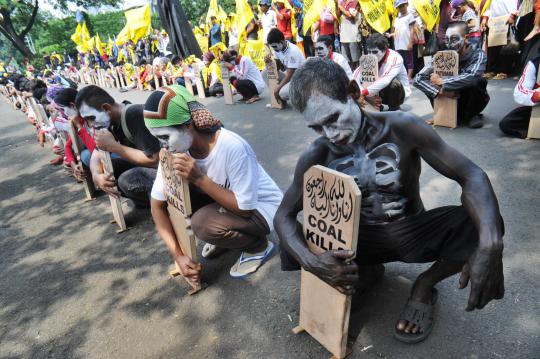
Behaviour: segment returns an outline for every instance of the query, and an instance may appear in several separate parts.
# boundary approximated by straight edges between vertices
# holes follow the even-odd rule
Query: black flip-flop
[[[399,320],[405,320],[418,326],[422,329],[422,332],[412,333],[406,333],[403,331],[399,331],[394,325],[394,337],[398,340],[410,344],[414,344],[422,341],[426,339],[432,331],[434,323],[434,310],[438,297],[438,291],[434,288],[432,288],[432,294],[431,303],[427,304],[409,299],[399,317]]]

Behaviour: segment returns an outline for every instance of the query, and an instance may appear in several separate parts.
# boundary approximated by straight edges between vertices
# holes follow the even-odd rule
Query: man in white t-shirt
[[[360,12],[360,6],[358,0],[334,0],[336,12],[336,16],[340,19],[340,40],[342,53],[348,60],[353,69],[357,67],[359,59],[361,55],[360,40],[361,42],[361,35],[359,31],[359,27],[361,23],[361,16],[363,16]]]
[[[388,41],[382,34],[376,33],[369,37],[366,43],[367,52],[376,56],[378,60],[378,80],[367,87],[362,87],[363,80],[361,68],[357,68],[353,74],[353,78],[358,84],[361,90],[363,99],[372,105],[378,108],[382,104],[388,105],[391,111],[399,110],[404,101],[412,92],[410,86],[407,72],[404,66],[403,59],[396,51],[389,49]]]
[[[274,52],[278,68],[285,72],[285,75],[279,79],[279,83],[274,92],[274,96],[278,102],[289,101],[289,83],[295,71],[303,65],[305,61],[304,55],[298,47],[285,39],[284,34],[279,29],[275,28],[270,31],[267,38],[267,42]]]
[[[263,32],[263,39],[264,43],[267,43],[267,37],[271,29],[278,27],[277,26],[277,17],[275,11],[270,8],[271,2],[270,0],[260,0],[259,4],[262,14],[260,17],[259,24],[262,28]]]
[[[347,75],[350,80],[352,79],[353,75],[352,71],[346,58],[340,54],[333,51],[333,42],[332,37],[326,35],[322,35],[324,36],[319,36],[315,45],[315,52],[317,57],[323,58],[327,58],[333,61],[343,68]]]
[[[222,56],[224,62],[226,62],[231,72],[230,82],[242,96],[242,101],[245,101],[246,104],[250,104],[260,100],[259,95],[262,93],[266,86],[263,77],[261,73],[253,61],[249,57],[238,54],[236,50],[230,50],[224,52]]]
[[[144,116],[146,128],[160,141],[161,147],[174,154],[174,173],[189,181],[192,210],[191,223],[193,231],[197,238],[205,242],[202,256],[207,258],[224,249],[239,249],[243,252],[229,272],[232,277],[242,277],[256,271],[270,255],[274,246],[266,237],[272,229],[273,218],[282,198],[282,192],[258,162],[255,154],[247,142],[238,135],[222,127],[221,123],[182,86],[172,85],[155,90],[145,103]],[[192,281],[199,279],[201,267],[183,254],[176,237],[167,210],[169,190],[164,183],[161,166],[158,171],[151,195],[152,215],[158,232],[166,244],[179,272]]]

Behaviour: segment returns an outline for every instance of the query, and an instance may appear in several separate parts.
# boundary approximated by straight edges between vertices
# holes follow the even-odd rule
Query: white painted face
[[[111,121],[110,117],[106,111],[101,112],[89,106],[83,102],[79,111],[80,115],[88,122],[90,126],[96,129],[109,128]]]
[[[465,41],[465,37],[463,36],[462,32],[459,27],[455,26],[456,27],[449,27],[446,32],[445,41],[447,48],[450,50],[458,51],[462,49],[464,45]]]
[[[193,138],[187,127],[188,126],[166,126],[168,127],[153,128],[149,128],[150,133],[159,140],[161,147],[164,148],[172,153],[185,153],[190,149],[193,142]]]
[[[343,103],[338,100],[319,93],[314,93],[307,102],[307,106],[303,113],[304,120],[307,126],[311,128],[336,145],[341,146],[352,143],[355,139],[362,124],[362,115],[359,106],[353,99],[349,97],[347,102]]]
[[[78,113],[75,109],[70,106],[59,106],[63,111],[66,116],[72,118],[70,117],[74,117],[78,115]]]
[[[386,53],[387,52],[376,47],[372,47],[374,48],[368,48],[367,51],[368,54],[372,54],[376,56],[377,57],[377,61],[380,62],[384,57]]]
[[[275,52],[282,52],[284,47],[285,46],[281,43],[273,43],[269,45]]]
[[[329,49],[328,48],[325,44],[324,42],[317,42],[315,46],[315,50],[316,56],[320,58],[324,58],[328,57],[329,53]]]

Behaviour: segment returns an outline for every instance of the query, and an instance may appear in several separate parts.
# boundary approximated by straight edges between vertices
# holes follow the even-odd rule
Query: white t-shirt
[[[234,69],[232,71],[232,75],[236,76],[239,79],[252,81],[257,89],[258,95],[262,94],[263,90],[265,89],[266,85],[261,73],[256,66],[252,60],[249,57],[243,56],[240,59],[239,64],[235,65]]]
[[[203,159],[196,159],[197,166],[213,181],[222,187],[232,191],[236,198],[240,210],[258,210],[265,219],[270,229],[273,230],[273,219],[283,196],[279,188],[258,162],[255,153],[247,142],[242,137],[231,131],[221,128],[216,144],[207,157]],[[161,166],[159,164],[156,179],[152,188],[151,197],[160,201],[166,201],[166,190],[162,174]]]
[[[266,13],[262,14],[261,18],[261,22],[263,33],[263,41],[266,45],[267,41],[267,36],[271,29],[275,28],[277,25],[277,17],[275,12],[271,9],[269,9]]]
[[[353,43],[360,42],[361,38],[359,31],[359,27],[361,22],[361,17],[362,15],[358,13],[356,9],[350,9],[351,15],[355,16],[352,21],[344,15],[341,16],[340,31],[340,42],[345,43]]]
[[[507,15],[517,10],[517,6],[518,0],[492,0],[489,8],[485,11],[484,16],[491,17],[496,17],[500,16]]]
[[[415,23],[415,17],[410,13],[406,14],[408,15],[403,15],[399,14],[394,23],[395,30],[394,41],[395,50],[408,50],[408,47],[410,40],[411,33],[410,24]]]
[[[301,67],[304,63],[306,61],[302,52],[296,45],[291,43],[287,41],[288,45],[287,49],[282,52],[275,52],[276,58],[280,60],[287,69],[297,69]]]
[[[341,67],[344,69],[350,81],[353,77],[353,74],[349,64],[346,58],[342,55],[338,53],[334,52],[332,52],[331,59]]]

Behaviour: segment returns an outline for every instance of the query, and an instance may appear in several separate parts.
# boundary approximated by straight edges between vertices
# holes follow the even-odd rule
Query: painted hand
[[[191,282],[195,283],[200,281],[200,274],[202,267],[200,263],[195,263],[186,255],[177,257],[175,261],[175,265],[178,271],[186,278]]]
[[[443,80],[438,74],[432,73],[430,77],[430,79],[431,83],[435,85],[442,86],[443,84]]]
[[[98,148],[105,151],[112,152],[117,152],[116,149],[118,145],[118,143],[115,139],[111,132],[107,130],[100,130],[95,132],[95,142]]]
[[[505,288],[504,287],[504,279],[502,257],[502,248],[492,248],[488,249],[478,248],[472,255],[464,266],[459,281],[459,285],[460,289],[467,287],[469,280],[471,283],[471,288],[466,311],[471,311],[475,309],[481,309],[493,299],[500,299],[504,297]]]
[[[195,159],[188,155],[184,153],[174,154],[174,167],[178,174],[190,182],[196,185],[198,182],[204,175],[199,168],[196,163]]]
[[[100,174],[96,174],[93,176],[94,182],[99,188],[108,194],[114,197],[118,198],[120,194],[116,188],[115,177],[111,174],[106,173],[102,173]]]
[[[355,285],[358,281],[358,267],[356,263],[351,261],[354,256],[354,252],[346,250],[330,250],[316,257],[315,263],[310,263],[309,268],[305,268],[342,293],[349,295],[353,294],[355,290]]]

